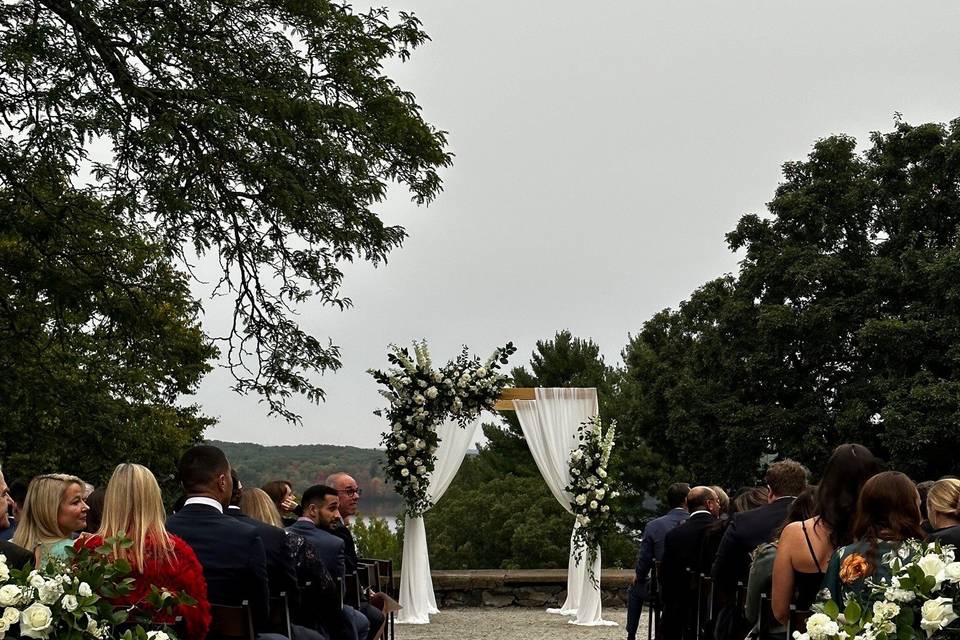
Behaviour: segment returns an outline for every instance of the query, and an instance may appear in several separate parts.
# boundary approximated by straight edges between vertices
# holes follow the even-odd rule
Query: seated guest
[[[931,542],[938,540],[943,544],[951,544],[960,549],[960,480],[950,478],[937,481],[928,491],[927,500],[927,509],[929,521],[933,529],[926,540]]]
[[[84,530],[88,508],[82,497],[84,482],[77,477],[63,474],[47,474],[34,477],[29,484],[21,518],[11,542],[34,553],[37,566],[45,565],[48,559],[66,559],[66,550],[74,544],[73,535]]]
[[[922,520],[921,526],[928,534],[932,532],[934,528],[931,524],[929,520],[927,505],[927,498],[929,490],[936,483],[929,480],[917,483],[916,487],[920,496],[921,502],[920,508]]]
[[[866,447],[856,444],[844,444],[835,448],[824,469],[821,480],[815,491],[815,515],[801,522],[788,524],[781,533],[773,568],[771,603],[775,620],[786,625],[792,602],[800,610],[808,610],[815,600],[823,581],[824,571],[835,549],[853,541],[852,527],[858,497],[863,484],[881,469],[879,462]]]
[[[684,630],[695,617],[697,602],[696,585],[687,569],[697,575],[706,568],[699,566],[700,550],[704,533],[720,514],[719,501],[713,490],[705,486],[698,486],[691,489],[687,497],[687,503],[690,514],[686,521],[667,533],[664,539],[664,552],[660,567],[663,605],[662,629],[665,640],[678,640],[684,636]]]
[[[12,537],[15,531],[16,525],[16,520],[12,518],[15,504],[10,495],[10,491],[2,472],[0,470],[0,541],[9,541]]]
[[[866,579],[871,578],[874,582],[889,577],[889,568],[881,562],[883,555],[898,548],[900,542],[910,538],[922,539],[925,535],[920,526],[919,494],[913,482],[904,473],[890,471],[880,473],[867,480],[860,493],[853,528],[854,542],[837,549],[825,571],[824,586],[830,590],[831,597],[840,607],[844,606],[847,594],[856,594],[867,588]]]
[[[283,522],[288,526],[294,523],[298,517],[295,512],[297,505],[292,486],[288,481],[282,480],[278,480],[269,482],[260,488],[270,496],[277,508]]]
[[[100,487],[89,494],[85,499],[89,510],[87,514],[87,525],[83,531],[91,533],[96,533],[100,528],[104,506],[106,490]]]
[[[337,490],[338,496],[340,518],[329,531],[344,540],[345,570],[349,573],[356,573],[358,569],[358,559],[355,542],[348,525],[351,519],[355,517],[357,513],[361,490],[354,478],[343,472],[338,472],[327,478],[327,485]],[[372,594],[361,593],[361,602],[354,602],[355,598],[352,594],[348,599],[348,603],[356,608],[366,616],[369,622],[370,631],[367,640],[373,640],[382,632],[385,620],[382,610],[382,597]]]
[[[649,522],[644,529],[635,570],[635,577],[629,592],[629,597],[626,627],[628,640],[634,640],[639,623],[643,602],[648,598],[650,572],[655,562],[662,560],[664,539],[667,533],[684,522],[690,516],[687,507],[687,496],[691,487],[686,483],[676,483],[669,486],[666,493],[668,510],[666,514]]]
[[[313,545],[302,536],[292,532],[286,532],[287,552],[290,562],[294,567],[299,586],[304,587],[309,583],[311,600],[307,602],[296,602],[294,609],[298,606],[305,610],[309,608],[309,622],[304,622],[305,626],[313,627],[318,624],[333,640],[351,640],[355,635],[352,624],[346,621],[339,604],[340,598],[339,589],[314,549]],[[282,522],[276,507],[271,498],[260,488],[243,488],[240,504],[241,511],[251,518],[274,527],[282,527]]]
[[[221,449],[208,445],[195,445],[183,455],[178,466],[180,480],[187,497],[182,508],[167,519],[167,530],[183,539],[194,551],[202,567],[207,584],[208,598],[211,603],[237,606],[246,600],[249,604],[258,638],[284,637],[266,633],[269,628],[269,587],[263,542],[253,527],[225,514],[232,494],[232,482],[230,464]]]
[[[747,584],[747,596],[745,606],[745,615],[748,622],[755,627],[750,637],[760,640],[781,640],[785,638],[786,627],[772,621],[769,629],[764,630],[758,629],[761,605],[760,594],[771,594],[773,567],[781,532],[789,523],[806,521],[814,513],[814,493],[811,487],[801,493],[792,504],[785,521],[772,542],[762,544],[752,553],[752,561]],[[760,636],[761,631],[767,632],[765,637]]]
[[[301,535],[312,544],[318,556],[332,576],[341,580],[345,579],[345,544],[342,539],[330,532],[336,522],[340,519],[338,491],[326,485],[313,485],[304,492],[299,507],[302,515],[286,531]],[[369,619],[363,614],[346,603],[342,609],[355,628],[358,640],[366,639],[370,631]]]
[[[210,624],[210,609],[202,567],[192,549],[182,539],[168,533],[164,524],[165,514],[160,488],[152,472],[142,465],[125,463],[117,466],[104,493],[101,523],[95,535],[76,541],[75,547],[99,548],[104,544],[104,540],[122,536],[133,543],[129,548],[113,548],[112,558],[125,558],[132,567],[130,577],[134,578],[133,591],[129,594],[114,599],[114,604],[133,606],[159,623],[174,623],[177,615],[184,621],[187,638],[205,638]],[[178,605],[173,616],[167,617],[149,609],[145,599],[153,586],[177,593],[184,592],[195,600],[196,605]]]

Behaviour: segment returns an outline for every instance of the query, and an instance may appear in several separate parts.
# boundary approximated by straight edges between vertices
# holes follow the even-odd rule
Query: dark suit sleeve
[[[248,560],[248,566],[251,583],[247,592],[250,598],[250,605],[255,629],[259,631],[266,630],[269,625],[269,586],[264,546],[259,535],[253,535],[250,542]]]
[[[654,561],[655,549],[655,543],[656,523],[651,522],[644,533],[640,546],[638,557],[635,568],[636,572],[636,582],[639,583],[646,581]]]
[[[711,577],[715,584],[733,584],[737,580],[736,569],[736,556],[740,551],[737,526],[738,518],[734,515],[726,529],[720,543],[712,566]]]
[[[343,540],[339,540],[340,544],[337,551],[337,565],[340,576],[345,576],[345,544]]]

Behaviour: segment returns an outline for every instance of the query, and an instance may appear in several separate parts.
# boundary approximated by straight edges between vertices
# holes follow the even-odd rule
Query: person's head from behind
[[[937,481],[929,488],[927,495],[927,513],[930,524],[936,529],[944,528],[960,524],[960,480],[950,478]]]
[[[674,483],[667,488],[666,495],[667,505],[670,509],[687,507],[687,497],[691,488],[688,483]]]
[[[162,557],[171,552],[172,546],[164,524],[166,516],[159,484],[151,471],[142,465],[130,463],[121,463],[115,469],[106,489],[101,522],[97,533],[106,539],[121,535],[133,543],[129,549],[123,550],[115,548],[114,553],[119,554],[131,561],[139,570],[143,570],[148,538],[152,541],[154,551]]]
[[[11,542],[32,551],[39,545],[47,544],[70,538],[73,533],[82,531],[85,527],[88,508],[82,497],[84,485],[82,480],[74,476],[63,474],[46,474],[34,477],[28,486],[21,519]]]
[[[240,507],[244,488],[237,474],[235,469],[231,468],[232,490],[229,504],[232,507]]]
[[[901,541],[912,537],[923,538],[924,534],[920,526],[919,494],[912,480],[902,472],[887,471],[876,474],[865,482],[859,496],[852,532],[855,539]]]
[[[921,502],[920,509],[923,520],[928,520],[929,518],[927,508],[927,500],[928,492],[935,483],[935,481],[929,480],[917,483],[916,487],[920,496]]]
[[[281,518],[276,506],[268,494],[261,489],[257,488],[248,488],[243,490],[242,496],[239,505],[242,512],[250,517],[273,526],[279,527],[283,526]]]
[[[787,459],[770,464],[765,475],[764,481],[769,491],[768,500],[772,502],[780,498],[791,496],[796,497],[807,488],[809,479],[809,471],[805,466],[791,459]]]
[[[740,491],[733,501],[733,508],[734,512],[739,513],[751,510],[768,504],[768,498],[769,492],[766,487],[747,487]]]
[[[25,502],[28,485],[28,483],[22,480],[16,480],[9,485],[9,493],[10,499],[13,503],[13,517],[18,520],[21,518],[21,513]]]
[[[267,483],[260,488],[269,495],[273,501],[281,515],[290,514],[296,505],[293,499],[293,490],[290,482],[283,480],[275,480]]]
[[[719,506],[719,513],[724,514],[729,513],[730,507],[730,498],[723,488],[717,485],[711,485],[710,488],[717,497],[717,499]]]
[[[782,523],[774,536],[775,539],[779,538],[782,531],[787,525],[793,522],[799,522],[804,521],[814,516],[815,508],[815,492],[813,487],[809,487],[801,492],[791,504],[783,523]]]
[[[715,492],[709,486],[696,486],[691,489],[687,498],[688,509],[691,514],[697,511],[709,511],[715,518],[720,514],[720,506],[718,498]]]
[[[341,517],[345,518],[354,517],[357,513],[361,491],[355,479],[346,473],[342,472],[338,472],[333,474],[327,478],[326,485],[332,487],[338,491],[339,503],[339,509]]]
[[[326,485],[314,485],[307,489],[302,496],[300,505],[302,509],[302,515],[312,521],[316,525],[326,529],[332,529],[339,518],[339,499],[337,490]]]
[[[87,514],[87,524],[84,531],[91,533],[96,533],[100,528],[104,507],[106,491],[104,488],[95,488],[85,499],[89,510]]]
[[[860,490],[868,479],[881,471],[880,461],[864,445],[854,444],[843,444],[835,448],[825,467],[815,495],[816,511],[821,523],[829,529],[830,544],[836,549],[853,541],[852,526]]]
[[[208,445],[196,445],[187,450],[182,457],[178,466],[179,477],[184,490],[188,497],[202,496],[211,498],[219,502],[225,510],[229,505],[233,489],[230,465],[224,453],[216,447]]]

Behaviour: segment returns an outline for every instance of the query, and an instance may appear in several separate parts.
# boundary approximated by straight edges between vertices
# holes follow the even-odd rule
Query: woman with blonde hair
[[[180,538],[167,532],[165,525],[165,514],[160,488],[152,472],[141,464],[123,463],[117,466],[107,486],[100,528],[94,536],[76,542],[76,546],[97,549],[105,544],[112,545],[111,557],[127,559],[132,567],[131,576],[135,579],[133,592],[115,599],[114,605],[133,606],[159,623],[173,623],[175,616],[181,616],[186,628],[188,638],[204,638],[210,626],[210,607],[202,568],[193,550]],[[167,616],[151,610],[146,601],[152,586],[178,593],[184,592],[197,603],[177,606],[174,616]],[[121,548],[116,540],[121,537],[133,543],[128,548]]]
[[[29,484],[20,520],[11,542],[34,553],[39,568],[49,559],[66,559],[66,549],[74,544],[71,535],[84,529],[86,525],[88,507],[83,499],[84,483],[79,477],[63,474],[45,474],[34,477]]]
[[[960,549],[960,480],[953,478],[938,480],[929,490],[927,496],[927,509],[929,521],[934,530],[926,539],[931,542],[938,540],[943,544],[952,544]]]
[[[275,504],[269,495],[261,489],[257,488],[245,488],[242,493],[240,504],[241,512],[259,521],[279,528],[283,528],[282,521],[278,510]]]

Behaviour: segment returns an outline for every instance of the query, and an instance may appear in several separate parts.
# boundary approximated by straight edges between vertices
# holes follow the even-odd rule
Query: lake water
[[[370,521],[374,518],[385,518],[391,531],[396,531],[396,517],[402,510],[402,502],[396,501],[381,501],[366,503],[361,499],[359,506],[359,517],[366,522]]]

